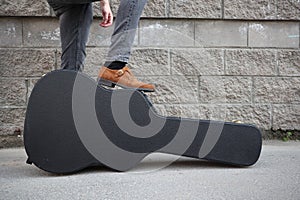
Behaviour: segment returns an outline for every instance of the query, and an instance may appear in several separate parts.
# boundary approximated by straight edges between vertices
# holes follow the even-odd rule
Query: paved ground
[[[26,156],[24,149],[8,149],[0,150],[0,199],[96,199],[232,199],[255,199],[259,200],[264,199],[276,199],[281,200],[300,199],[300,142],[291,142],[285,143],[272,141],[264,144],[262,154],[259,161],[255,166],[248,168],[237,168],[209,163],[191,159],[181,159],[167,167],[161,168],[172,160],[174,156],[168,156],[160,154],[155,154],[149,157],[142,162],[139,167],[127,173],[121,173],[113,172],[101,167],[88,169],[74,175],[62,176],[55,175],[44,172],[33,166],[25,164]]]

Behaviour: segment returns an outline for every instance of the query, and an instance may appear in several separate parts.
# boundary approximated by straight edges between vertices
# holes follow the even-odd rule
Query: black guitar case
[[[153,152],[159,152],[201,159],[238,166],[249,166],[255,164],[260,155],[262,143],[260,131],[254,125],[174,117],[165,117],[156,113],[154,107],[144,93],[131,89],[110,90],[103,87],[83,73],[64,70],[58,70],[49,73],[42,77],[36,84],[31,94],[27,109],[24,130],[24,142],[29,164],[33,164],[46,171],[56,173],[73,173],[90,166],[104,165],[118,171],[126,171],[136,166],[144,157]]]

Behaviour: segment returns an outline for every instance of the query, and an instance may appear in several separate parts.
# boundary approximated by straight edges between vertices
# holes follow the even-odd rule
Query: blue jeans
[[[62,53],[61,58],[62,61],[61,66],[63,69],[67,69],[79,71],[83,71],[85,56],[86,58],[86,45],[93,18],[92,2],[100,0],[48,0],[48,2],[53,9],[55,13],[59,18]],[[120,61],[128,63],[131,52],[131,50],[139,20],[147,0],[121,0],[115,21],[114,30],[111,39],[111,44],[106,57],[106,62]]]

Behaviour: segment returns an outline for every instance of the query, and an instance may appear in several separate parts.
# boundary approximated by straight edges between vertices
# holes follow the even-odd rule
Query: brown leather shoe
[[[119,70],[113,70],[108,68],[104,66],[103,65],[100,69],[98,77],[98,83],[104,85],[111,87],[115,87],[115,85],[117,85],[124,88],[133,88],[141,91],[148,92],[152,92],[155,90],[155,86],[151,84],[144,83],[140,81],[137,80],[128,67],[129,66],[126,66]]]

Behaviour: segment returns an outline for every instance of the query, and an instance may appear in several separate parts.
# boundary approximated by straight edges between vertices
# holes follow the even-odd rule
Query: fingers
[[[103,17],[102,21],[100,25],[105,26],[106,26],[108,19],[108,13],[106,12],[102,12],[102,17]]]
[[[113,23],[113,17],[111,12],[103,12],[102,15],[103,15],[103,19],[101,23],[100,22],[100,26],[104,27],[108,27],[112,25]]]
[[[108,17],[108,24],[109,26],[113,24],[113,17],[111,13]]]

